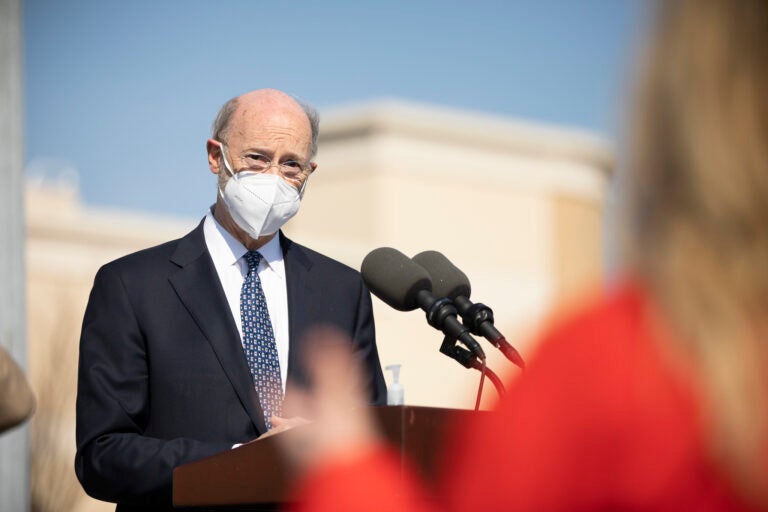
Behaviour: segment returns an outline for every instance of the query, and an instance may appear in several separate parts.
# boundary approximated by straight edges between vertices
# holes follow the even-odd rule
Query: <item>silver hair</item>
[[[236,111],[239,101],[237,96],[229,100],[221,107],[214,120],[211,127],[212,138],[219,141],[224,142],[226,137],[232,115]],[[295,96],[291,96],[303,110],[310,123],[311,131],[310,159],[317,155],[317,143],[319,132],[319,115],[316,109],[309,103]]]
[[[318,148],[319,125],[320,121],[319,114],[315,107],[311,105],[311,104],[296,96],[290,95],[300,106],[306,115],[310,123],[311,133],[310,158],[314,158],[316,156]]]

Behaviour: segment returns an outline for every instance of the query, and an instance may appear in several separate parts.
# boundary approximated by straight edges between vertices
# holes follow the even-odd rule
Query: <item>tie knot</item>
[[[248,265],[248,269],[249,273],[256,271],[261,260],[262,256],[258,251],[249,251],[245,254],[245,258]]]

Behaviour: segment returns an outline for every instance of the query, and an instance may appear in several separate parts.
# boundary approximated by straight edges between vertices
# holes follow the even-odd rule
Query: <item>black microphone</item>
[[[489,307],[481,303],[474,303],[469,300],[471,293],[471,286],[468,277],[442,254],[436,251],[424,251],[414,256],[413,261],[426,270],[431,279],[434,297],[446,297],[452,300],[465,325],[471,333],[482,336],[502,351],[509,360],[523,369],[525,364],[519,353],[508,343],[503,335],[495,328],[493,313]]]
[[[364,259],[361,266],[361,272],[364,280],[370,291],[387,304],[397,310],[408,311],[420,308],[424,310],[429,324],[451,338],[459,340],[477,357],[484,361],[485,355],[481,347],[470,334],[468,329],[457,318],[457,311],[451,299],[446,297],[435,298],[432,292],[432,281],[427,271],[398,250],[386,247],[372,250]]]

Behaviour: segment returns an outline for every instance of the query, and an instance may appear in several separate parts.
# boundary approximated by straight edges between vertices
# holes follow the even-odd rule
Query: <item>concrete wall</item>
[[[0,183],[0,280],[0,344],[8,348],[14,358],[22,367],[26,366],[24,264],[22,169],[23,148],[21,46],[21,6],[19,0],[0,0]],[[29,509],[29,478],[28,431],[25,426],[0,435],[0,510],[21,511]]]

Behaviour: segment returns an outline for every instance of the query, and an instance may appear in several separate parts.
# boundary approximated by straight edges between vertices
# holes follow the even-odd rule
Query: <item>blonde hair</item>
[[[765,505],[768,496],[765,460],[768,405],[766,398],[768,299],[768,0],[667,0],[659,3],[658,17],[646,56],[634,119],[637,124],[630,156],[629,212],[632,225],[631,260],[678,334],[680,347],[692,357],[704,397],[707,438],[714,459],[744,496]]]

